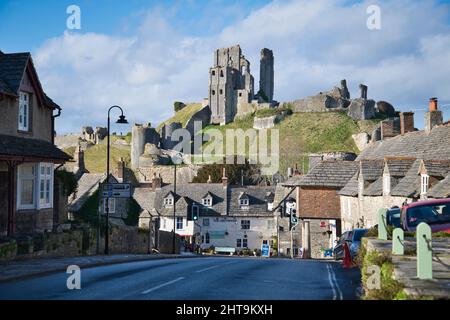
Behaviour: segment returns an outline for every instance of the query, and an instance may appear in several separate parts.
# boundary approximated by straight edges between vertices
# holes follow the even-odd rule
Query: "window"
[[[220,96],[221,95],[223,94],[223,90],[221,88],[219,91]]]
[[[205,243],[209,244],[210,242],[210,237],[209,233],[206,233],[205,238]]]
[[[209,226],[210,225],[209,218],[203,218],[202,223],[203,226]]]
[[[213,71],[211,72],[214,77],[215,75],[215,70],[211,70]]]
[[[422,174],[421,177],[421,193],[422,195],[427,193],[428,192],[429,184],[429,175],[425,174]]]
[[[212,199],[209,197],[205,198],[202,199],[202,204],[205,206],[210,207],[212,204]]]
[[[250,229],[250,220],[241,220],[241,229],[246,229],[246,230]]]
[[[224,74],[222,69],[220,72],[220,77],[224,77]]]
[[[201,237],[201,243],[204,243],[205,241],[205,237],[203,234]]]
[[[107,212],[106,208],[107,203],[108,205],[108,209],[109,213],[115,213],[115,198],[105,198],[107,199],[103,199],[103,213],[107,214],[105,213]],[[107,200],[109,201],[106,201]]]
[[[173,197],[166,197],[164,200],[164,205],[167,206],[172,206],[173,204]]]
[[[242,243],[241,239],[237,239],[236,242],[236,246],[237,248],[241,248],[242,244],[241,241]]]
[[[242,92],[239,92],[239,97],[242,97]]]
[[[17,193],[18,201],[18,209],[31,209],[35,208],[35,164],[23,164],[18,167],[18,189]]]
[[[248,243],[246,238],[242,239],[243,241],[243,245],[241,245],[245,248],[249,247],[248,246]]]
[[[212,95],[215,95],[215,90],[212,90]]]
[[[383,194],[385,195],[389,195],[390,193],[391,182],[390,181],[390,176],[388,175],[384,175],[383,178]]]
[[[243,198],[239,200],[240,207],[241,206],[247,206],[249,205],[249,201],[248,198]]]
[[[179,230],[183,229],[183,217],[176,217],[176,229]]]
[[[267,229],[269,230],[274,229],[274,221],[272,220],[267,220]]]
[[[39,208],[47,208],[52,207],[52,202],[53,198],[52,194],[53,188],[53,164],[47,163],[42,163],[38,166],[40,167],[39,172]]]
[[[29,116],[30,94],[24,92],[20,92],[19,101],[19,106],[18,125],[18,129],[22,131],[28,131],[29,129]]]

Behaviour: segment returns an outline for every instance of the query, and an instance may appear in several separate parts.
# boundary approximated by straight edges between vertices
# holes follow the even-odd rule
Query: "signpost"
[[[267,244],[262,244],[261,247],[261,256],[264,257],[265,257],[269,258],[270,256],[270,246]]]
[[[131,185],[128,183],[105,183],[101,184],[101,194],[103,198],[130,198],[131,196]]]

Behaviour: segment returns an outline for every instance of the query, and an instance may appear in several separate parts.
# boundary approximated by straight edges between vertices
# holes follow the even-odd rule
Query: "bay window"
[[[30,209],[53,208],[53,164],[49,163],[26,163],[18,166],[17,189],[17,209]]]

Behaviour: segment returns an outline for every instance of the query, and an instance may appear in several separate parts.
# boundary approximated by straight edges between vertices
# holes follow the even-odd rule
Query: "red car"
[[[405,231],[415,231],[420,222],[426,222],[431,228],[432,232],[439,232],[441,231],[450,233],[450,198],[448,199],[443,199],[429,200],[414,202],[402,207],[401,215],[400,219],[402,227]]]

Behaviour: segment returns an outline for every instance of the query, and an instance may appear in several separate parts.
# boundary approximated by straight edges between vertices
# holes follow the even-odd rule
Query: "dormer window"
[[[211,193],[209,191],[202,199],[202,204],[207,207],[211,207],[213,204],[213,197]]]
[[[425,195],[428,191],[429,187],[429,175],[427,174],[421,174],[421,195]]]
[[[164,205],[167,206],[173,206],[174,202],[174,198],[172,194],[167,195],[164,199]]]
[[[20,92],[19,100],[19,104],[18,125],[18,130],[23,131],[29,131],[29,120],[30,98],[30,94],[25,92]]]
[[[249,204],[249,199],[247,198],[243,198],[239,199],[239,205],[242,206],[248,206]]]

